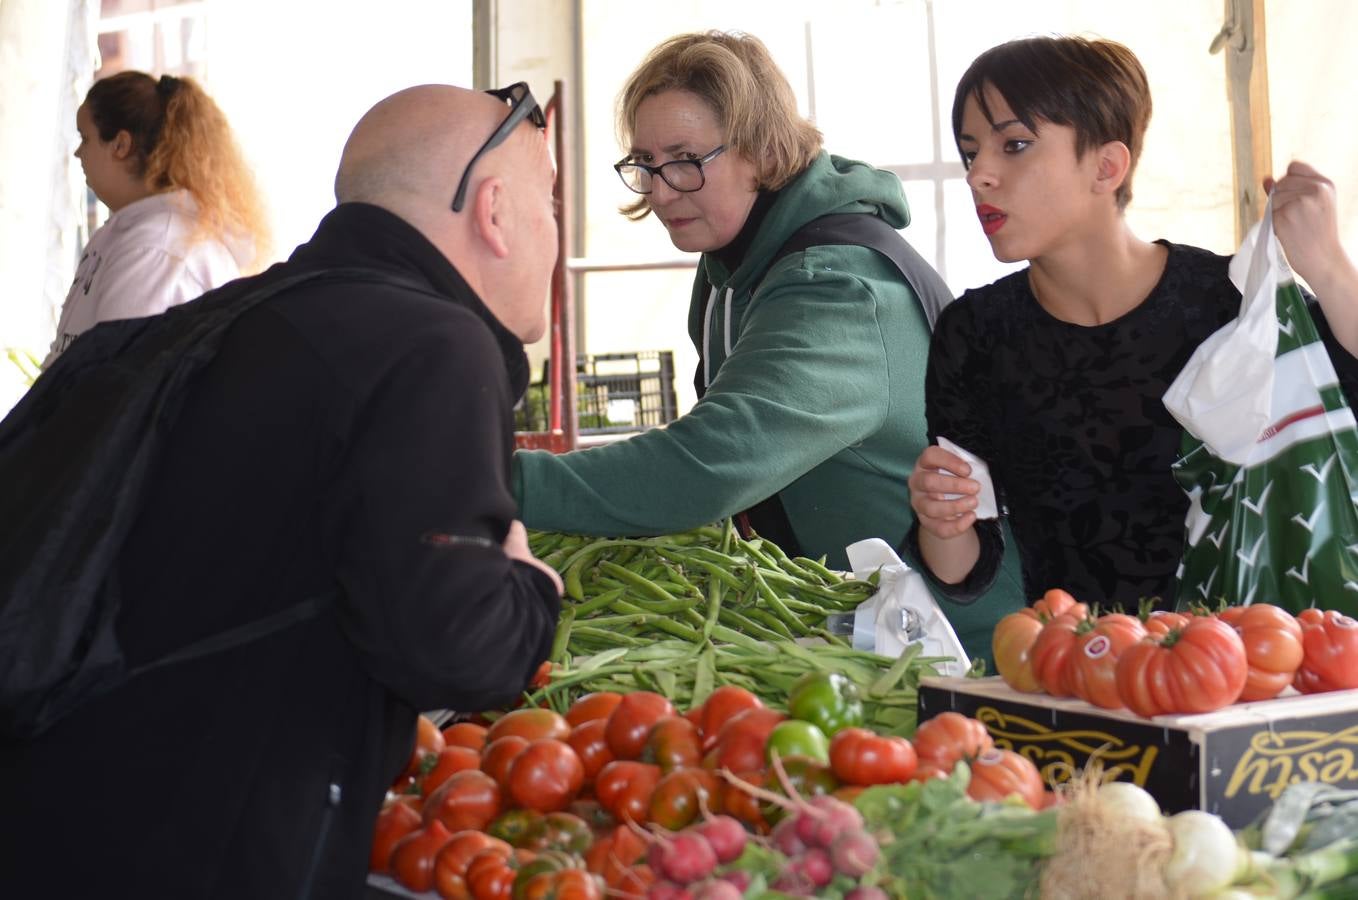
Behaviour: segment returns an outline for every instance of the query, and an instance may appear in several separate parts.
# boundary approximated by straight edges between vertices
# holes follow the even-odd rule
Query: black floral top
[[[1239,313],[1240,296],[1227,275],[1228,257],[1191,247],[1161,242],[1170,251],[1163,276],[1144,302],[1117,320],[1093,327],[1057,321],[1038,304],[1024,270],[965,294],[943,311],[933,336],[926,387],[929,439],[943,435],[987,461],[1021,558],[1025,591],[1031,603],[1050,587],[1064,587],[1081,601],[1134,608],[1142,597],[1172,598],[1174,575],[1182,554],[1187,497],[1171,475],[1183,432],[1160,399],[1200,343]],[[993,581],[1003,550],[1001,531],[995,520],[978,523],[982,557],[966,581],[953,587],[933,582],[950,598],[963,602],[974,599]],[[1350,397],[1356,396],[1358,363],[1337,345],[1317,305],[1311,310]],[[909,536],[910,555],[919,563],[917,531]]]

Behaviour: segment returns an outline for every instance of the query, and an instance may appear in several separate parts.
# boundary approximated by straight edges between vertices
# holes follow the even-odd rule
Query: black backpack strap
[[[328,591],[308,598],[271,614],[212,635],[130,670],[127,677],[131,679],[143,673],[169,665],[174,665],[225,651],[253,642],[314,618],[330,606],[336,596],[335,591]]]
[[[889,223],[875,215],[863,213],[830,214],[813,220],[793,234],[776,253],[768,268],[787,256],[816,246],[847,245],[864,246],[880,253],[892,262],[905,279],[918,299],[932,331],[941,310],[954,299],[951,291],[935,270]]]
[[[917,253],[897,230],[880,217],[867,213],[823,215],[801,227],[780,247],[759,277],[759,282],[784,257],[818,246],[851,245],[867,247],[880,253],[892,262],[915,294],[932,331],[939,313],[953,298],[951,291],[932,266]],[[751,531],[771,540],[790,555],[802,555],[794,530],[778,493],[776,493],[737,515],[737,523],[747,536]]]

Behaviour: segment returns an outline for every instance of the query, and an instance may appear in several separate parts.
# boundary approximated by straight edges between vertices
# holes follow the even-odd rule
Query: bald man
[[[523,342],[539,338],[556,246],[551,167],[538,109],[525,85],[486,94],[433,84],[405,90],[378,103],[352,130],[336,179],[337,206],[287,262],[206,295],[160,326],[161,340],[175,339],[174,323],[228,309],[263,286],[344,266],[344,277],[320,275],[241,312],[222,334],[220,348],[192,381],[140,500],[142,510],[116,561],[124,601],[117,631],[132,668],[248,623],[274,621],[252,640],[149,671],[78,709],[35,740],[0,745],[0,894],[16,897],[81,896],[211,898],[361,897],[378,806],[411,757],[417,709],[483,710],[514,702],[549,651],[560,606],[560,580],[529,553],[506,480],[512,441],[511,406],[527,384]],[[323,598],[315,613],[280,627],[275,620],[306,598]]]

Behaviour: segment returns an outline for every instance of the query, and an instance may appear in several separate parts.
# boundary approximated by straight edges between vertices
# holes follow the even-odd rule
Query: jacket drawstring
[[[703,321],[703,374],[704,388],[711,385],[711,354],[710,343],[713,307],[719,295],[719,289],[714,286],[711,290],[704,312]],[[726,358],[732,353],[731,328],[733,289],[729,287],[726,291],[723,324],[723,343]]]
[[[710,347],[711,316],[712,308],[718,294],[718,289],[714,286],[711,291],[704,311],[703,324],[703,345],[702,349],[703,363],[703,378],[704,388],[711,384],[710,370],[710,362],[711,358]]]

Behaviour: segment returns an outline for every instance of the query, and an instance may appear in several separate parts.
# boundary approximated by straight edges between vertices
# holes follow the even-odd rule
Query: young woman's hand
[[[1337,338],[1351,354],[1358,355],[1358,270],[1345,251],[1339,236],[1336,192],[1332,182],[1308,164],[1294,160],[1282,179],[1265,178],[1264,187],[1272,196],[1274,229],[1295,272],[1304,278],[1316,295]]]
[[[1325,274],[1346,256],[1339,237],[1336,195],[1334,183],[1305,162],[1293,161],[1282,179],[1264,178],[1264,188],[1272,196],[1274,212],[1274,229],[1294,270],[1309,282],[1318,277],[1323,280]]]
[[[971,466],[954,453],[932,444],[924,450],[917,461],[908,482],[911,493],[911,504],[922,529],[941,539],[954,538],[970,529],[976,520],[974,511],[977,505],[977,495],[981,488],[980,483],[968,477]]]

